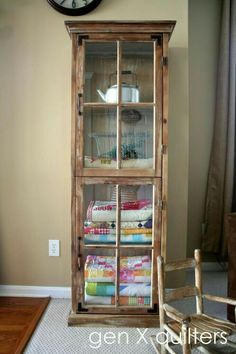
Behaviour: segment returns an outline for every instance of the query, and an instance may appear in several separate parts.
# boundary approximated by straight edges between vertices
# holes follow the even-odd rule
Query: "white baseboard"
[[[69,287],[58,287],[36,286],[32,286],[10,285],[0,285],[0,296],[7,296],[28,297],[45,297],[49,296],[52,298],[71,298],[71,288]]]
[[[30,297],[45,297],[49,296],[52,298],[71,298],[71,287],[58,287],[36,286],[32,286],[10,285],[0,285],[0,296],[7,296]],[[202,271],[222,271],[224,270],[220,264],[216,262],[202,262]],[[225,265],[227,266],[227,262]]]

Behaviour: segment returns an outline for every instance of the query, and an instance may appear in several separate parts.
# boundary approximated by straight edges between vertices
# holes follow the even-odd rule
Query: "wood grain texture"
[[[133,314],[131,317],[129,314],[118,315],[104,314],[81,314],[73,315],[75,314],[70,314],[68,321],[69,326],[97,327],[131,327],[138,328],[136,327],[145,328],[151,328],[149,327],[157,328],[159,325],[159,319],[158,315],[152,315],[148,314],[144,315],[141,314],[137,315]]]
[[[75,91],[72,91],[72,96],[76,97],[74,104],[76,106],[71,109],[76,112],[75,124],[74,128],[76,132],[76,175],[80,175],[83,168],[84,144],[84,111],[83,107],[84,97],[84,64],[85,48],[83,44],[78,46],[76,42],[75,43],[77,50],[77,56],[75,66],[76,64],[76,80]]]
[[[11,354],[21,354],[36,327],[39,320],[47,306],[50,300],[50,297],[44,298],[29,298],[25,297],[21,298],[15,297],[0,297],[0,353]]]
[[[167,315],[174,320],[178,322],[182,322],[190,318],[189,317],[188,315],[185,315],[170,305],[168,304],[164,304],[163,307]]]
[[[161,253],[165,262],[166,258],[166,251],[167,229],[167,211],[168,189],[168,116],[169,108],[168,110],[169,98],[169,76],[168,65],[164,65],[163,66],[163,84],[162,88],[163,92],[162,97],[163,102],[162,133],[162,143],[165,148],[163,149],[162,160],[162,198],[164,206],[162,213],[162,242],[161,246],[162,248]],[[169,38],[168,34],[163,34],[163,58],[168,58],[168,44]],[[163,63],[164,64],[164,60]]]
[[[155,177],[155,170],[153,169],[139,169],[135,168],[131,169],[127,168],[128,169],[109,169],[103,168],[105,169],[99,168],[84,168],[82,172],[82,175],[88,177],[94,176],[95,177],[106,177],[111,176],[111,177],[115,176],[120,177],[133,177],[138,176],[142,178],[143,177]],[[77,176],[81,176],[81,172],[78,171]]]
[[[153,153],[155,164],[155,176],[162,176],[162,154],[161,150],[162,140],[162,124],[163,110],[162,94],[163,90],[162,83],[163,78],[162,77],[162,67],[161,63],[163,54],[163,50],[161,45],[159,45],[157,39],[154,43],[154,74],[153,72],[154,78],[154,119],[155,117],[154,126],[154,133],[155,131],[154,143],[156,140],[156,144],[154,144],[154,155]],[[161,36],[161,41],[163,40]]]
[[[113,21],[94,22],[90,21],[66,21],[65,25],[72,39],[72,140],[71,144],[72,158],[72,226],[71,230],[72,266],[72,310],[69,320],[69,325],[95,325],[147,327],[158,326],[158,318],[156,308],[152,307],[158,304],[157,287],[157,270],[156,257],[161,254],[166,258],[166,232],[167,179],[168,107],[168,66],[163,64],[163,56],[167,56],[168,43],[176,21],[117,22]],[[118,203],[116,219],[119,227],[120,223],[120,192],[122,186],[145,185],[153,186],[153,218],[154,232],[152,245],[142,246],[120,245],[120,231],[116,232],[116,245],[90,246],[83,243],[83,226],[88,196],[94,200],[97,192],[92,189],[92,185],[101,185],[101,192],[104,185],[117,185],[117,199]],[[119,306],[119,265],[116,270],[116,306],[85,305],[84,300],[84,262],[88,254],[115,256],[118,264],[121,255],[137,255],[148,254],[152,256],[152,306],[148,307]],[[153,110],[153,125],[154,143],[147,141],[152,146],[154,159],[153,168],[127,169],[122,169],[121,151],[123,124],[121,115],[124,108]],[[114,109],[116,121],[114,125],[118,138],[117,165],[115,169],[101,168],[84,168],[84,160],[87,131],[103,132],[105,117],[97,119],[90,119],[89,111],[102,112],[103,116],[106,109]],[[141,99],[145,102],[131,103],[121,103],[122,70],[127,70],[126,66],[138,76],[138,86],[144,95]],[[101,74],[105,70],[106,77],[116,70],[118,74],[118,104],[107,104],[99,102],[96,88],[107,89],[107,84],[103,87],[101,82]],[[87,56],[86,45],[94,41],[107,42],[117,42],[117,52],[113,63],[106,55],[101,61],[99,56]],[[124,47],[122,41],[135,41],[139,43],[145,41],[153,44],[153,59],[139,55],[135,58],[123,55],[122,51]],[[85,88],[85,71],[93,73],[94,82],[90,82],[91,93],[88,97]],[[94,147],[92,142],[87,151],[92,154]],[[147,116],[144,125],[150,127],[150,123]],[[162,149],[163,144],[166,148]]]
[[[173,262],[169,262],[164,264],[163,257],[158,257],[158,269],[159,275],[158,280],[160,327],[163,329],[180,343],[182,347],[182,352],[186,354],[190,354],[192,349],[195,347],[199,348],[204,346],[204,352],[209,353],[213,353],[213,351],[208,351],[205,344],[198,340],[196,342],[192,333],[197,332],[197,338],[199,339],[201,334],[206,333],[210,336],[208,344],[212,343],[216,344],[216,340],[222,339],[221,334],[223,332],[225,338],[236,333],[236,326],[234,323],[215,317],[207,315],[203,313],[202,300],[204,298],[211,301],[216,301],[222,303],[236,305],[236,300],[222,297],[205,294],[204,296],[202,293],[202,287],[201,256],[200,251],[198,248],[194,253],[194,258],[185,260],[181,260]],[[190,268],[195,267],[195,286],[187,286],[170,290],[166,289],[164,284],[165,272]],[[190,314],[181,313],[177,308],[166,303],[168,302],[185,298],[186,297],[196,297],[196,313]],[[158,348],[156,340],[152,338],[154,348],[162,354],[168,349],[168,345],[160,345]],[[227,340],[226,346],[227,345],[236,349],[236,343]]]
[[[202,297],[210,301],[214,301],[217,302],[231,305],[236,306],[236,299],[228,298],[227,296],[227,298],[219,296],[216,296],[208,294],[204,294]]]
[[[196,296],[198,293],[198,291],[196,287],[192,286],[184,286],[186,287],[182,287],[171,290],[165,293],[165,301],[168,302],[181,299],[188,297]]]
[[[179,270],[194,268],[196,263],[194,259],[191,258],[189,259],[177,261],[173,261],[169,262],[164,266],[165,272],[167,272]]]
[[[196,297],[196,311],[198,314],[202,314],[203,312],[202,290],[202,280],[201,257],[201,253],[199,249],[196,249],[194,252],[195,266],[195,286],[198,290]]]
[[[157,33],[155,32],[163,33],[167,33],[169,38],[175,26],[176,21],[142,21],[144,22],[136,21],[131,21],[127,22],[123,21],[101,21],[103,22],[97,21],[65,21],[65,25],[69,34],[76,33],[88,33],[90,34],[95,32],[96,36],[100,33],[135,33],[139,38],[141,34],[150,33]]]

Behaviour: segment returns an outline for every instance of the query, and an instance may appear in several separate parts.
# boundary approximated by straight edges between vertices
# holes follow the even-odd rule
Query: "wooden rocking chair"
[[[236,307],[236,300],[202,293],[201,260],[200,250],[196,249],[194,253],[194,258],[189,259],[182,261],[176,261],[165,263],[160,255],[158,258],[158,283],[159,305],[160,327],[160,336],[151,336],[151,341],[157,354],[163,354],[170,353],[175,354],[176,352],[172,349],[171,344],[181,344],[183,354],[187,354],[191,353],[193,348],[196,348],[203,353],[209,353],[213,354],[216,352],[207,350],[210,343],[216,344],[222,341],[231,347],[236,348],[236,344],[227,338],[236,332],[236,327],[234,323],[224,320],[209,316],[203,313],[203,299],[232,305]],[[190,268],[195,268],[195,286],[187,286],[166,291],[165,288],[165,273],[167,272]],[[196,302],[196,313],[191,315],[185,315],[167,303],[169,302],[195,296]],[[167,340],[167,334],[171,337]],[[235,315],[236,318],[236,310]]]

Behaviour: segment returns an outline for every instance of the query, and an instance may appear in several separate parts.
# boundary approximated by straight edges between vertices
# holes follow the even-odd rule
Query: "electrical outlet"
[[[59,256],[60,254],[60,244],[59,240],[49,240],[49,256]]]

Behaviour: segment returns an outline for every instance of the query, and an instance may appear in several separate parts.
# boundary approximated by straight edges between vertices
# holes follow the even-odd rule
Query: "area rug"
[[[0,353],[18,354],[22,353],[26,345],[34,331],[40,319],[50,300],[50,297],[42,298],[14,297],[0,297]]]

